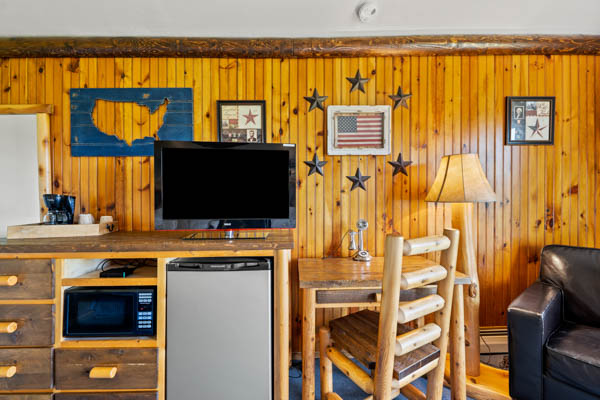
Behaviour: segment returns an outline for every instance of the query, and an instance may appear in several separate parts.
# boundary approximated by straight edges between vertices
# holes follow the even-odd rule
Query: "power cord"
[[[322,259],[325,259],[335,257],[335,256],[341,247],[345,238],[351,231],[352,230],[347,230],[342,237],[338,246],[333,252],[333,254],[330,253],[322,257]]]
[[[105,272],[106,270],[105,268],[111,265],[116,265],[120,267],[131,267],[132,272],[138,268],[145,266],[157,266],[151,260],[129,259],[104,259],[97,265],[96,270],[101,270],[101,272]]]
[[[480,338],[483,342],[487,349],[488,353],[487,352],[488,356],[487,363],[488,365],[491,361],[492,354],[491,352],[491,348],[486,341],[484,336],[480,334],[479,336]]]

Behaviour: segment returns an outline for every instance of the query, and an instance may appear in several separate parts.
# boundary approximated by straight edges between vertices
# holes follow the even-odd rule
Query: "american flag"
[[[354,114],[340,114],[336,115],[337,136],[335,146],[339,148],[348,147],[370,147],[379,148],[383,147],[383,113],[356,113]]]

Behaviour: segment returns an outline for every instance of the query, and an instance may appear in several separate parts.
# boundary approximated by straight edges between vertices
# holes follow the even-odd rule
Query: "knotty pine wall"
[[[298,223],[292,275],[292,322],[294,350],[300,350],[300,311],[296,261],[298,257],[347,256],[346,242],[338,249],[342,235],[362,217],[370,222],[365,244],[374,254],[383,255],[384,234],[395,231],[409,237],[438,233],[449,223],[449,208],[423,202],[443,154],[477,152],[489,180],[498,195],[498,203],[477,205],[476,246],[481,285],[481,325],[505,325],[505,310],[509,302],[537,278],[540,248],[550,243],[600,247],[600,56],[452,56],[444,57],[390,57],[315,59],[186,59],[162,58],[0,59],[0,103],[52,103],[56,110],[51,119],[54,192],[76,195],[81,212],[90,212],[96,216],[111,214],[128,230],[150,230],[153,226],[153,159],[148,157],[118,158],[71,158],[70,149],[69,89],[84,87],[194,87],[195,140],[216,140],[216,99],[266,99],[268,141],[297,143],[298,154]],[[412,93],[409,110],[399,108],[393,112],[393,155],[386,157],[327,157],[325,149],[326,114],[319,110],[307,113],[308,104],[303,98],[317,86],[319,93],[329,96],[326,104],[392,104],[387,96],[400,86]],[[504,146],[505,95],[556,95],[555,146]],[[101,109],[98,116],[101,123],[134,138],[140,137],[155,124],[126,106]],[[407,176],[392,177],[392,168],[386,164],[400,152],[414,162]],[[314,151],[327,162],[324,177],[307,175],[307,167],[301,162],[312,158]],[[366,85],[367,93],[349,93],[348,76],[353,76],[358,69],[372,80]],[[357,167],[372,178],[367,183],[368,191],[349,191],[351,184],[344,176],[353,175]],[[346,310],[319,310],[317,325],[341,314]],[[200,180],[208,171],[190,172],[190,184]]]

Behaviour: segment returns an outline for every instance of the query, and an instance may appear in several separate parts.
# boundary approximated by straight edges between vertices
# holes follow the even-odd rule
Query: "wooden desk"
[[[315,396],[315,351],[316,337],[315,314],[317,308],[348,307],[377,307],[376,294],[381,292],[383,273],[383,257],[374,257],[370,264],[355,261],[350,258],[330,258],[326,259],[308,258],[298,260],[299,286],[303,291],[302,350],[302,361],[303,375],[302,396],[303,400],[313,400]],[[453,316],[450,327],[451,338],[449,347],[452,359],[458,361],[459,368],[453,369],[452,377],[453,399],[466,399],[464,326],[462,285],[471,284],[470,279],[462,273],[456,271],[455,286],[453,298]],[[437,265],[437,263],[420,256],[408,256],[403,258],[403,272],[408,272],[422,266]],[[408,302],[415,291],[401,291],[401,300]]]
[[[27,306],[44,307],[44,318],[34,322],[46,328],[34,338],[36,342],[27,344],[31,349],[12,344],[0,343],[0,360],[27,357],[28,365],[41,365],[39,375],[45,372],[47,379],[29,383],[26,388],[15,379],[0,388],[0,395],[17,391],[41,393],[41,398],[60,397],[61,383],[52,382],[52,354],[82,353],[105,356],[106,352],[116,348],[131,353],[132,363],[144,361],[147,373],[137,375],[148,377],[142,386],[133,384],[133,378],[119,387],[109,379],[100,380],[93,389],[133,389],[141,399],[165,399],[166,269],[166,265],[172,257],[198,257],[257,256],[274,257],[274,399],[285,400],[289,397],[289,277],[290,250],[293,246],[293,238],[289,231],[270,233],[268,239],[209,240],[181,241],[186,232],[119,232],[96,237],[0,240],[0,275],[17,276],[19,282],[12,288],[0,287],[0,306],[5,310],[13,306],[28,312]],[[117,340],[68,340],[62,336],[62,288],[73,285],[157,285],[157,335],[152,338],[125,338]],[[126,278],[98,279],[96,267],[102,258],[142,258],[156,261],[157,268],[141,270]],[[126,400],[128,393],[121,393],[113,395]],[[29,326],[27,319],[23,331]],[[13,355],[17,350],[21,355]]]

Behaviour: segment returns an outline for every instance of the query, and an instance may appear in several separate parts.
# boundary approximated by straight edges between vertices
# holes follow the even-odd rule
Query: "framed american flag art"
[[[327,106],[328,131],[327,150],[328,155],[390,155],[391,106]]]

